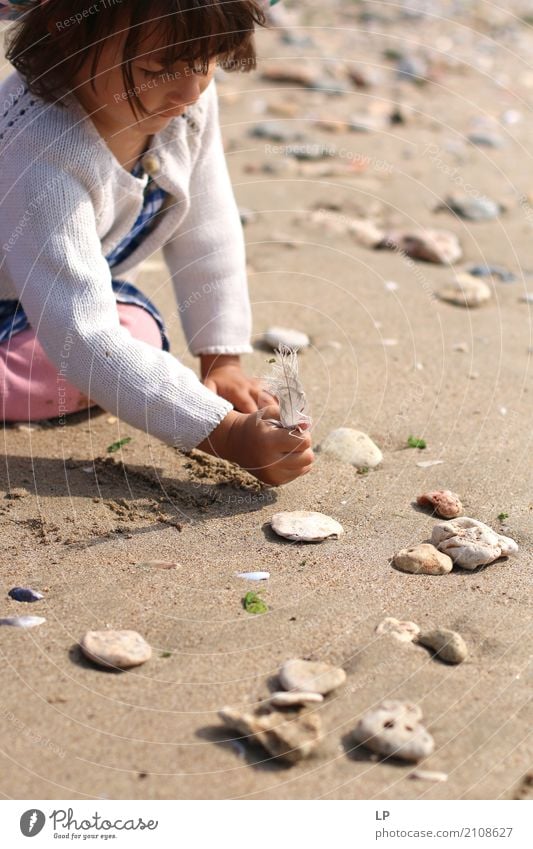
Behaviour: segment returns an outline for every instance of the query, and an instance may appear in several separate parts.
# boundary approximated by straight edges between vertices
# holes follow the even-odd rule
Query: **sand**
[[[1,627],[0,791],[6,798],[215,799],[237,798],[446,799],[515,799],[531,762],[531,726],[532,358],[531,306],[519,299],[533,289],[532,214],[524,199],[533,191],[529,165],[533,81],[526,65],[533,43],[516,2],[499,11],[480,3],[433,4],[445,18],[407,17],[395,7],[347,3],[307,4],[301,18],[315,46],[287,44],[274,31],[259,36],[264,63],[308,55],[312,66],[337,68],[340,58],[356,59],[382,81],[340,96],[262,81],[260,74],[228,76],[219,85],[223,130],[237,201],[257,214],[246,227],[255,341],[269,325],[280,324],[308,332],[314,344],[301,355],[301,372],[314,416],[315,445],[335,427],[352,426],[369,434],[385,453],[382,466],[366,475],[319,455],[312,474],[276,491],[262,489],[245,476],[198,453],[188,458],[96,408],[58,425],[4,428],[0,490],[3,588],[0,615],[45,615],[47,623],[28,632]],[[316,756],[291,768],[269,759],[261,749],[232,743],[216,714],[225,705],[250,709],[270,693],[280,664],[293,655],[342,665],[348,682],[317,707],[325,733]],[[437,301],[433,292],[452,278],[455,268],[408,261],[396,252],[370,250],[309,220],[309,209],[327,206],[338,216],[373,216],[392,225],[443,227],[459,235],[465,262],[503,264],[517,275],[516,283],[493,282],[493,300],[474,311]],[[389,563],[396,550],[429,539],[434,519],[412,503],[422,491],[446,487],[460,493],[466,513],[510,534],[520,545],[518,556],[471,573],[458,570],[439,577],[401,574]],[[387,696],[419,703],[437,746],[422,767],[448,773],[446,784],[411,780],[409,765],[378,761],[362,748],[355,750],[349,736],[362,712]],[[364,172],[346,178],[266,173],[249,169],[287,159],[247,133],[253,123],[277,119],[314,141],[345,151],[338,161],[370,159]],[[108,627],[138,630],[154,648],[151,662],[125,673],[105,672],[81,657],[76,643],[86,631]],[[387,616],[458,630],[469,646],[468,659],[456,668],[439,663],[421,647],[375,636],[375,627]],[[295,509],[323,511],[343,523],[344,537],[317,545],[297,545],[275,538],[267,525],[274,511]],[[497,220],[471,224],[434,209],[449,192],[467,183],[506,206]],[[161,259],[157,257],[143,268],[137,282],[166,314],[174,353],[191,365]],[[432,43],[440,53],[434,81],[420,86],[397,80],[386,47],[417,52]],[[341,121],[364,109],[388,108],[400,103],[406,120],[369,133],[329,132],[312,123],[318,115]],[[506,110],[519,110],[520,121],[498,126],[505,146],[476,148],[464,140],[474,116],[500,118]],[[251,586],[234,574],[254,569],[272,572],[262,593],[270,612],[256,617],[245,612],[240,601]],[[10,601],[6,592],[15,585],[41,589],[46,600],[29,606]],[[250,374],[265,374],[269,355],[259,347],[245,361]],[[294,103],[294,119],[281,119],[261,110],[275,102]],[[108,445],[129,435],[133,440],[118,454],[107,454]],[[427,439],[425,451],[405,447],[410,434]],[[177,568],[165,570],[139,564],[155,560],[173,561]],[[25,488],[24,498],[5,497],[14,488]],[[420,469],[417,462],[439,459],[442,464]]]

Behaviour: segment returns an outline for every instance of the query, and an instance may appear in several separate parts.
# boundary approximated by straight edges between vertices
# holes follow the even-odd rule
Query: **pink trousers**
[[[45,354],[32,328],[15,334],[12,339],[0,344],[0,421],[36,421],[81,411],[95,405],[78,388],[62,380],[60,393],[58,393],[58,371]],[[136,305],[117,303],[120,323],[133,337],[156,347],[162,347],[160,330],[151,315],[144,309]]]

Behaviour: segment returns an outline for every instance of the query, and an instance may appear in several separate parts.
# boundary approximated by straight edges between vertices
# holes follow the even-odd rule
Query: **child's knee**
[[[117,306],[121,325],[135,338],[157,348],[162,348],[162,339],[160,330],[158,324],[148,311],[141,307],[131,304],[118,303]]]

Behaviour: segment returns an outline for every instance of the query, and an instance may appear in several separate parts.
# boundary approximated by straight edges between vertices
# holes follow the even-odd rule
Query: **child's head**
[[[26,79],[31,91],[49,102],[57,102],[67,91],[82,92],[90,108],[111,110],[114,121],[131,125],[132,113],[152,131],[182,112],[188,103],[194,102],[210,80],[217,61],[228,70],[250,70],[255,67],[256,58],[253,34],[255,25],[264,25],[263,0],[113,0],[60,0],[37,0],[11,33],[7,57]]]

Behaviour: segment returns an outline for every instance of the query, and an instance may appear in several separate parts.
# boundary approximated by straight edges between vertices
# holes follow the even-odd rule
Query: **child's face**
[[[147,114],[134,115],[131,108],[132,90],[125,91],[122,69],[116,58],[122,55],[123,36],[117,36],[106,41],[94,74],[94,88],[91,84],[92,76],[92,60],[88,61],[76,79],[76,94],[85,108],[101,124],[117,132],[128,129],[139,129],[144,133],[150,134],[161,130],[174,118],[182,114],[187,106],[195,102],[211,81],[214,74],[216,62],[212,60],[206,74],[200,73],[185,62],[179,62],[171,69],[165,69],[159,60],[164,52],[146,38],[138,57],[132,61],[133,84],[139,100]]]

